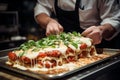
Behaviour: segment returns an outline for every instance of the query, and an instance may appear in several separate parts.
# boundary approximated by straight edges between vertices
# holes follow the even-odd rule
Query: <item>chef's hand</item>
[[[93,40],[93,44],[97,44],[101,43],[102,39],[102,36],[103,30],[100,29],[99,26],[92,26],[88,28],[82,33],[83,36],[91,38]]]
[[[48,23],[46,27],[46,34],[47,36],[51,34],[61,34],[59,33],[63,32],[63,28],[56,20],[52,19],[48,22]]]
[[[102,38],[106,40],[110,40],[113,38],[111,38],[114,34],[116,31],[116,30],[111,24],[107,23],[99,26],[92,26],[85,30],[82,34],[82,35],[90,38],[93,39],[93,44],[100,44],[102,40]]]
[[[37,23],[44,29],[46,29],[46,34],[47,36],[51,34],[58,34],[62,32],[63,32],[63,28],[57,21],[46,14],[44,13],[42,13],[38,15],[37,14],[36,19]]]

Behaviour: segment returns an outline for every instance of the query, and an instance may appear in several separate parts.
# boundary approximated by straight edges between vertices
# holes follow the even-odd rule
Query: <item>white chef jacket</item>
[[[80,6],[84,8],[85,9],[80,9],[79,7],[79,13],[78,13],[79,15],[80,27],[84,29],[85,29],[91,26],[96,25],[96,26],[98,25],[102,25],[106,23],[108,23],[112,25],[117,31],[110,39],[111,39],[120,32],[120,7],[119,0],[81,0]],[[53,11],[55,14],[54,0],[38,0],[34,9],[34,16],[36,16],[41,13],[45,13],[50,16]],[[71,11],[75,10],[75,6],[76,0],[58,0],[58,6],[62,9],[67,11]]]

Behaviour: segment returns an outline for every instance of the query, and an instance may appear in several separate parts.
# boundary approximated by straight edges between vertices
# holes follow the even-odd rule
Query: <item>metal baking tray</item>
[[[118,56],[120,56],[120,50],[119,49],[115,49],[103,48],[97,48],[97,52],[100,54],[103,54],[101,53],[105,52],[111,55],[112,56],[103,59],[95,62],[93,63],[91,63],[82,67],[80,67],[78,68],[67,72],[54,75],[42,74],[38,74],[30,71],[26,71],[11,67],[5,64],[5,63],[7,60],[8,59],[7,54],[8,52],[14,50],[14,48],[12,49],[4,50],[0,51],[0,67],[1,67],[8,70],[19,73],[20,74],[35,78],[35,79],[46,80],[50,80],[63,78],[63,77],[71,75],[77,72],[85,69],[96,65],[100,63],[102,64],[104,62],[112,59]]]

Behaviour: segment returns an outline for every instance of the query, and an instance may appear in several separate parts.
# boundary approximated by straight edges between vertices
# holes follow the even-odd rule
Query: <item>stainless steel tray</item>
[[[87,68],[94,66],[100,63],[102,63],[116,57],[116,56],[120,56],[120,50],[118,49],[109,49],[105,48],[103,49],[99,48],[101,49],[97,49],[98,54],[99,53],[108,52],[106,53],[111,54],[111,56],[103,59],[90,64],[86,65],[82,67],[80,67],[76,69],[69,71],[65,73],[62,73],[54,75],[40,74],[35,73],[30,71],[26,71],[14,68],[7,65],[4,63],[6,62],[8,57],[7,58],[7,53],[12,50],[14,49],[11,49],[0,51],[0,67],[1,67],[8,70],[19,73],[23,75],[24,75],[38,79],[45,80],[46,80],[50,79],[48,80],[52,79],[51,80],[55,79],[59,79],[64,77],[75,73],[79,71],[84,70]]]

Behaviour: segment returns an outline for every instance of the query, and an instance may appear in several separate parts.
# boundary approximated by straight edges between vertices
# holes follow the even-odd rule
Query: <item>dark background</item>
[[[40,39],[45,36],[44,34],[44,30],[40,28],[36,22],[35,23],[34,14],[34,8],[37,1],[38,0],[0,0],[0,6],[3,5],[7,5],[6,9],[4,10],[0,10],[0,29],[1,27],[0,32],[0,50],[3,49],[17,47],[22,43],[26,41],[26,40],[30,40],[31,39],[36,40]],[[16,41],[17,40],[11,40],[11,36],[12,37],[15,36],[25,37],[27,39],[20,39]],[[16,14],[11,14],[11,12],[16,12],[18,15],[18,20],[16,20]]]

